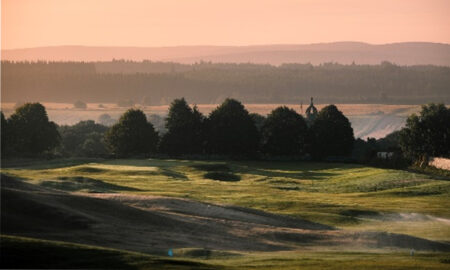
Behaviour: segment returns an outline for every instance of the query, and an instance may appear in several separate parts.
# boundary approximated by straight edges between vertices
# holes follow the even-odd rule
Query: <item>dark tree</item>
[[[254,122],[256,127],[257,127],[258,131],[260,132],[263,126],[266,119],[266,117],[260,114],[256,113],[250,113],[250,116]]]
[[[233,156],[247,156],[254,155],[257,151],[259,143],[259,134],[254,122],[245,108],[239,101],[232,99],[226,99],[221,105],[211,112],[208,121],[208,129],[207,148],[210,153]]]
[[[1,124],[0,128],[1,144],[0,146],[1,150],[1,156],[3,157],[7,156],[8,152],[8,136],[7,132],[8,132],[7,122],[3,112],[0,112],[1,114]]]
[[[71,156],[100,157],[107,155],[107,150],[104,141],[104,135],[108,128],[108,127],[98,124],[91,120],[86,121],[82,121],[72,126],[63,126],[59,127],[59,132],[61,135],[61,152],[66,155]]]
[[[377,141],[373,138],[367,138],[367,142],[363,140],[359,138],[355,140],[353,147],[352,154],[352,158],[356,161],[360,163],[367,163],[371,161],[371,160],[375,158],[378,150]]]
[[[166,127],[167,131],[164,135],[161,141],[160,148],[161,151],[172,155],[189,154],[198,154],[202,152],[203,132],[203,116],[196,107],[192,108],[190,107],[184,98],[180,99],[175,99],[171,104],[166,122]]]
[[[307,126],[305,121],[301,115],[300,115],[294,110],[284,106],[275,109],[270,113],[264,123],[262,130],[262,148],[264,152],[273,155],[300,155],[305,153],[305,145],[307,134]]]
[[[407,120],[406,126],[400,133],[400,145],[404,154],[408,157],[414,160],[424,155],[443,157],[450,157],[450,109],[443,104],[433,104],[423,105],[420,115],[412,114]]]
[[[387,135],[383,138],[378,139],[376,142],[379,151],[388,152],[395,152],[399,153],[401,152],[400,143],[400,137],[401,131],[397,130]]]
[[[108,152],[104,141],[104,133],[92,132],[87,135],[85,139],[80,148],[80,153],[81,151],[82,156],[91,157],[102,157],[107,156]]]
[[[57,125],[53,122],[49,121],[45,107],[39,103],[27,103],[16,109],[15,113],[8,119],[8,132],[12,148],[17,155],[38,154],[54,149],[59,144],[60,138],[59,134],[57,130]]]
[[[129,109],[120,118],[118,123],[112,126],[107,132],[105,136],[105,140],[107,145],[113,154],[120,157],[139,155],[146,155],[155,152],[158,141],[158,135],[152,124],[148,122],[144,113],[138,109]]]
[[[351,153],[354,141],[353,130],[349,121],[335,105],[328,105],[321,110],[312,125],[310,131],[311,147],[310,152],[315,159],[325,158],[331,156],[346,156]]]

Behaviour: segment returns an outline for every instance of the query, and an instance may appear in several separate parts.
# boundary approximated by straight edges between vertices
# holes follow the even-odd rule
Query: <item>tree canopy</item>
[[[38,103],[29,103],[19,106],[8,120],[1,114],[2,155],[24,156],[52,151],[65,156],[102,157],[112,154],[118,157],[147,156],[157,152],[177,156],[187,154],[209,154],[232,158],[248,158],[278,156],[303,156],[309,154],[318,159],[333,156],[344,156],[350,154],[354,140],[352,128],[347,118],[333,104],[321,110],[316,119],[309,128],[304,118],[294,110],[284,106],[276,108],[267,117],[257,114],[249,114],[242,103],[234,99],[227,99],[210,113],[208,117],[204,117],[195,106],[191,107],[184,98],[173,100],[166,118],[149,115],[161,126],[165,121],[165,132],[159,144],[159,134],[141,109],[128,109],[113,126],[109,128],[91,120],[83,121],[71,126],[58,126],[49,120],[44,106]],[[413,118],[408,121],[416,127],[425,127],[426,132],[432,130],[436,125],[444,126],[445,121],[439,117],[429,126],[419,123]],[[432,135],[427,141],[436,141],[436,146],[431,147],[430,154],[441,150],[437,145],[444,145],[448,149],[446,138]],[[439,107],[423,110],[422,119],[433,119],[434,111],[440,112],[447,109]],[[55,148],[61,142],[61,147]]]
[[[450,157],[450,109],[443,104],[436,104],[432,103],[427,105],[423,105],[419,115],[413,114],[408,117],[405,128],[400,133],[400,145],[405,155],[412,159],[416,159],[425,154],[431,156],[446,157]]]
[[[249,156],[253,155],[257,152],[259,143],[259,134],[254,122],[248,112],[240,102],[234,99],[226,99],[223,103],[210,113],[207,123],[207,148],[210,153],[223,155],[236,156]]]
[[[119,122],[112,126],[107,132],[105,136],[105,140],[107,145],[113,154],[120,157],[139,155],[147,155],[155,152],[159,137],[152,124],[148,122],[145,115],[142,110],[136,109],[129,109],[120,117]]]
[[[343,156],[348,155],[351,153],[354,141],[353,129],[349,121],[335,105],[328,105],[321,110],[311,127],[310,133],[311,147],[310,152],[314,158],[324,158],[330,156]]]
[[[7,132],[8,128],[7,125],[7,121],[3,113],[4,112],[0,112],[1,116],[1,124],[0,129],[1,143],[0,148],[1,146],[1,155],[4,156],[8,154],[8,148],[7,137],[8,137]]]
[[[20,155],[25,154],[39,154],[54,149],[59,144],[60,138],[59,134],[57,130],[57,125],[53,122],[49,121],[45,107],[39,103],[26,103],[16,109],[14,113],[10,117],[7,122],[9,143],[14,152]]]
[[[166,122],[166,127],[167,131],[162,138],[160,148],[162,152],[174,155],[185,154],[198,154],[202,152],[203,144],[203,124],[204,116],[198,111],[197,107],[191,108],[184,98],[181,99],[175,99],[171,104]]]
[[[96,123],[92,120],[86,120],[88,121],[83,121],[71,126],[62,126],[58,129],[61,136],[61,152],[66,155],[73,156],[101,157],[107,155],[107,150],[104,143],[104,137],[105,133],[108,129],[108,127]]]
[[[275,109],[268,115],[262,128],[262,148],[265,153],[276,155],[301,155],[305,153],[305,145],[307,134],[307,126],[305,121],[302,116],[298,114],[295,110],[283,106]]]

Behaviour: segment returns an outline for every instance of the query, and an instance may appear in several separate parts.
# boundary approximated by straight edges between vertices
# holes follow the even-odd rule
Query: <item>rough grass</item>
[[[350,164],[289,162],[218,162],[180,160],[55,160],[48,162],[17,162],[8,168],[2,168],[2,172],[24,179],[35,184],[71,192],[118,192],[130,194],[156,195],[189,198],[201,201],[250,207],[274,213],[301,217],[308,220],[355,231],[381,231],[406,234],[438,241],[450,241],[450,181],[437,179],[430,175],[405,171],[382,169]],[[63,268],[67,265],[78,268],[165,269],[198,269],[207,268],[232,269],[448,269],[450,264],[448,253],[427,253],[417,252],[413,257],[409,255],[409,250],[388,250],[351,252],[339,250],[303,250],[299,251],[246,253],[218,251],[203,249],[186,249],[174,250],[176,260],[143,254],[56,242],[5,236],[1,238],[2,266],[8,266],[4,251],[8,249],[14,260],[23,263],[19,267]],[[240,181],[213,181],[204,177],[209,173],[216,173],[238,176]],[[20,260],[25,255],[31,259]]]
[[[212,269],[217,268],[207,264],[186,259],[176,259],[153,256],[135,252],[131,252],[114,249],[101,248],[93,246],[76,244],[57,241],[42,240],[30,238],[3,235],[1,238],[1,246],[0,246],[2,257],[0,265],[1,269],[8,268],[58,269],[64,269],[68,268],[73,269]]]
[[[341,252],[337,251],[333,252],[301,251],[303,252],[286,252],[259,254],[252,254],[227,260],[209,260],[208,263],[219,263],[230,269],[282,269],[286,270],[301,269],[315,269],[320,270],[325,269],[329,270],[340,269],[387,269],[391,270],[396,269],[448,269],[448,254],[438,253],[417,253],[413,256],[410,256],[408,251],[402,252],[381,252],[377,253],[371,252]]]
[[[109,249],[92,246],[55,241],[41,240],[29,238],[3,235],[1,239],[1,248],[2,259],[0,263],[0,268],[29,268],[62,269],[66,268],[79,269],[268,269],[355,269],[448,269],[450,261],[447,254],[441,253],[416,252],[414,256],[410,256],[409,251],[349,252],[332,251],[324,252],[310,250],[304,251],[252,253],[232,253],[199,249],[186,249],[174,250],[174,257],[156,256],[114,249]]]
[[[349,228],[353,230],[371,230],[404,233],[433,240],[450,241],[449,221],[450,217],[450,181],[435,179],[430,175],[397,170],[375,168],[351,164],[296,162],[211,162],[206,161],[142,159],[140,160],[108,160],[93,162],[89,159],[84,163],[77,161],[76,165],[64,159],[60,164],[54,160],[50,165],[35,165],[2,169],[3,172],[40,184],[67,191],[96,192],[121,192],[134,194],[155,195],[189,198],[201,201],[250,207],[274,213],[291,215],[340,228]],[[386,214],[397,213],[412,214],[416,213],[431,217],[427,220],[406,220],[400,216],[394,219],[378,218],[349,214],[368,211],[382,216]],[[204,177],[209,173],[232,175],[239,177],[241,181],[213,181]],[[78,181],[79,176],[86,180]]]

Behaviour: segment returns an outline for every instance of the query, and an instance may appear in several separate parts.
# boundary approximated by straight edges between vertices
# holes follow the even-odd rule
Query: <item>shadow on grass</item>
[[[10,158],[8,159],[2,159],[2,168],[25,168],[28,170],[37,170],[54,169],[67,167],[80,165],[93,162],[101,162],[105,159],[93,158],[71,158],[55,159],[35,158],[31,159],[21,158]]]
[[[139,189],[106,183],[100,180],[86,177],[78,176],[72,177],[58,177],[58,180],[50,180],[41,182],[41,186],[60,190],[69,191],[80,191],[82,190],[95,193],[110,193],[122,191],[140,191]]]
[[[188,176],[187,178],[184,174],[174,171],[175,170],[170,170],[165,168],[161,168],[157,171],[161,174],[168,177],[179,180],[188,180]]]
[[[213,172],[209,172],[205,174],[204,173],[204,178],[208,179],[221,181],[232,182],[240,181],[241,179],[241,177],[230,172],[226,172],[214,171]]]
[[[322,172],[317,172],[309,170],[301,171],[290,171],[292,172],[279,171],[269,170],[253,168],[248,171],[248,173],[252,174],[271,178],[272,177],[279,177],[294,178],[298,179],[319,180],[323,180],[329,177],[339,175],[338,173]]]
[[[155,257],[142,254],[110,249],[106,249],[89,246],[59,242],[33,239],[29,238],[1,236],[1,249],[2,259],[0,265],[2,269],[6,268],[39,269],[140,269],[161,269],[165,268],[176,269],[211,269],[212,265],[206,265],[201,263],[184,260],[173,260]]]
[[[207,171],[209,172],[214,171],[227,172],[231,171],[230,167],[228,165],[224,164],[218,164],[213,163],[211,164],[200,164],[189,166],[191,167],[198,170]]]
[[[104,173],[109,171],[110,170],[99,168],[87,166],[82,166],[80,167],[72,168],[71,170],[72,172],[81,173]]]
[[[281,177],[302,179],[315,180],[322,180],[334,176],[342,174],[341,170],[346,170],[356,168],[360,168],[361,166],[356,164],[338,163],[327,163],[305,162],[281,162],[254,161],[250,162],[241,162],[234,164],[237,171],[250,174],[262,176],[269,178],[276,177]],[[326,172],[323,170],[334,170],[337,172]]]

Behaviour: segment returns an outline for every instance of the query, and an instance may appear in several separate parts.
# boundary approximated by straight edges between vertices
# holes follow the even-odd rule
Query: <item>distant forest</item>
[[[228,97],[238,99],[245,103],[279,103],[292,104],[309,103],[309,96],[314,96],[319,103],[373,103],[396,104],[420,104],[432,102],[450,103],[450,67],[436,66],[398,66],[385,61],[379,65],[345,65],[333,63],[327,63],[319,65],[303,64],[285,64],[278,66],[255,64],[225,64],[205,62],[190,64],[145,61],[139,62],[117,60],[108,62],[19,62],[1,61],[1,93],[3,102],[20,102],[32,101],[73,103],[78,100],[86,102],[118,103],[124,100],[131,100],[136,103],[147,105],[166,105],[174,98],[183,96],[192,103],[203,104],[220,103]]]

